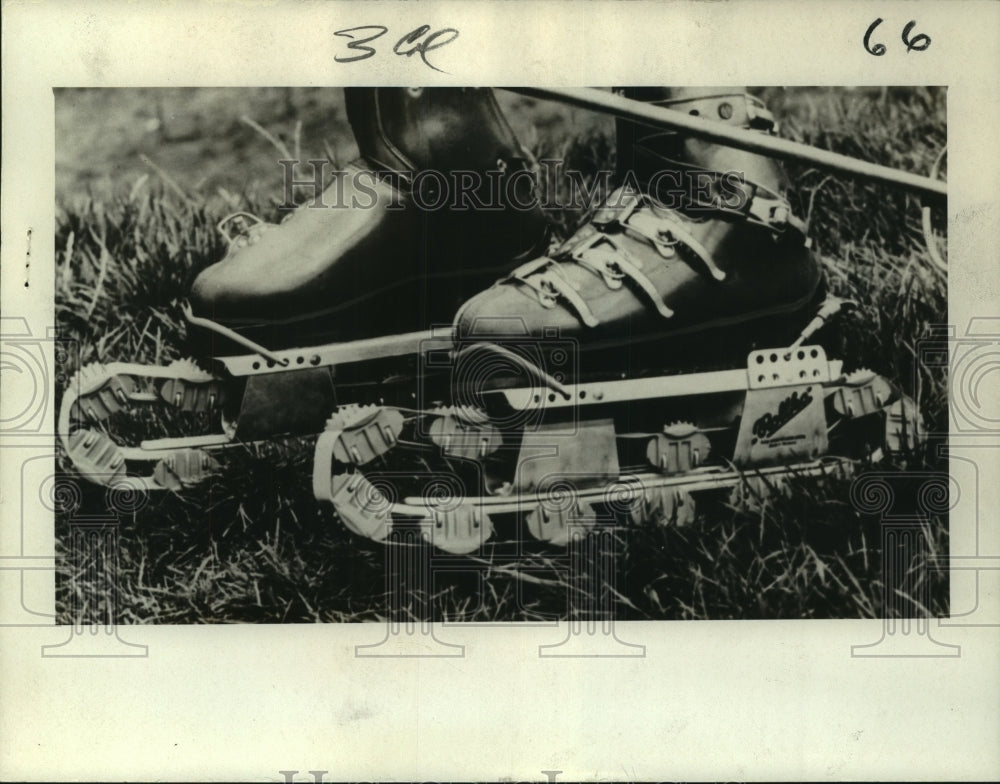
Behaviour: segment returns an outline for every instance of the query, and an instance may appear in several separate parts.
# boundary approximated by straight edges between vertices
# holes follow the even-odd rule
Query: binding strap
[[[514,269],[501,283],[515,281],[535,291],[539,301],[545,308],[555,308],[562,300],[586,326],[597,327],[600,322],[578,290],[578,286],[566,273],[562,265],[566,262],[576,263],[602,278],[606,286],[612,290],[621,289],[626,280],[666,319],[675,315],[644,270],[643,262],[628,252],[615,238],[615,233],[630,234],[653,246],[664,259],[675,257],[679,246],[701,262],[702,270],[715,281],[723,281],[727,275],[715,263],[710,253],[685,227],[683,218],[670,211],[657,212],[649,205],[645,197],[625,189],[618,189],[608,200],[592,221],[589,231],[585,229],[560,248],[555,258],[544,256]]]
[[[722,173],[703,169],[682,161],[675,160],[647,149],[639,149],[636,154],[638,167],[642,170],[669,173],[674,177],[662,181],[656,173],[644,183],[657,203],[668,209],[683,209],[693,211],[700,211],[738,218],[767,229],[777,236],[789,229],[799,233],[806,242],[807,225],[793,215],[788,201],[780,194],[733,172]]]
[[[720,282],[726,280],[726,273],[717,266],[711,254],[688,230],[682,217],[668,208],[654,207],[649,197],[620,187],[605,203],[619,205],[602,209],[591,223],[604,234],[615,227],[646,240],[666,259],[675,255],[679,243],[703,264],[703,269],[715,280]]]
[[[583,323],[590,327],[596,327],[600,323],[576,289],[573,283],[567,278],[557,262],[553,258],[543,256],[515,269],[500,283],[515,280],[535,290],[540,304],[547,308],[554,308],[558,303],[558,298],[562,297],[572,308]]]
[[[658,213],[651,206],[649,209],[637,212],[630,216],[621,226],[626,232],[636,234],[651,242],[661,255],[667,258],[675,254],[677,245],[681,245],[700,261],[707,273],[715,280],[721,282],[727,278],[726,273],[717,266],[711,254],[687,229],[677,214],[669,211]]]
[[[680,176],[680,182],[659,182],[654,174],[643,184],[662,205],[672,209],[704,210],[744,219],[751,223],[765,227],[777,235],[790,228],[801,234],[804,242],[808,242],[806,225],[794,216],[786,199],[778,193],[743,177],[735,178],[731,174],[705,170],[688,163],[670,158],[657,151],[656,139],[678,136],[679,132],[651,128],[635,140],[635,168],[639,171],[658,171]],[[746,93],[733,92],[653,101],[652,105],[686,112],[695,116],[772,135],[777,135],[778,127],[773,115],[760,99]],[[679,194],[684,203],[674,203]]]
[[[571,256],[574,261],[601,275],[611,289],[621,288],[623,278],[627,278],[635,284],[659,313],[665,318],[670,318],[675,314],[665,303],[653,283],[641,270],[642,264],[613,241],[612,237],[602,234],[596,234],[572,251]]]

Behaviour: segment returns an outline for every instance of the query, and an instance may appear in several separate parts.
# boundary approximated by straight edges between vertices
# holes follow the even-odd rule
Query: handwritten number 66
[[[916,21],[909,21],[903,29],[901,39],[907,48],[905,52],[916,51],[925,51],[930,45],[931,39],[928,35],[920,33],[911,37]],[[877,18],[866,31],[863,42],[865,50],[873,56],[883,56],[886,52],[886,46],[881,43],[871,44],[871,37],[876,28],[883,22],[883,18]]]

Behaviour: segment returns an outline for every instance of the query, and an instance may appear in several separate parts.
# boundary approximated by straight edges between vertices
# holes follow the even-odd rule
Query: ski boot
[[[437,548],[456,553],[473,552],[500,527],[561,546],[599,524],[690,522],[698,495],[723,491],[743,496],[793,475],[849,473],[854,460],[877,457],[880,449],[911,447],[919,434],[915,406],[887,381],[867,371],[848,375],[808,338],[845,303],[825,297],[822,275],[802,222],[795,218],[784,196],[783,170],[769,158],[622,121],[618,125],[622,185],[587,224],[552,254],[530,261],[464,304],[455,319],[451,406],[415,412],[384,406],[333,418],[317,442],[313,485],[317,498],[331,503],[351,531],[381,541],[398,527],[416,526]],[[628,90],[626,95],[764,133],[775,133],[775,122],[761,103],[741,90]]]
[[[61,404],[60,431],[67,453],[81,474],[101,484],[116,484],[141,464],[152,465],[152,473],[139,479],[146,487],[179,489],[202,480],[216,468],[215,451],[231,445],[284,435],[317,434],[338,404],[410,399],[405,383],[432,324],[449,322],[460,302],[546,245],[547,223],[533,196],[532,162],[502,115],[490,88],[349,88],[345,90],[347,112],[362,160],[339,174],[315,202],[299,208],[278,226],[242,213],[225,219],[219,227],[231,242],[225,258],[204,270],[195,281],[185,311],[197,361],[183,360],[163,369],[126,363],[85,366],[74,378]],[[145,439],[132,446],[116,443],[112,421],[141,407],[164,406],[183,415],[182,428],[215,431],[198,436]],[[231,235],[238,218],[245,224],[243,233]],[[131,427],[148,437],[148,427]],[[441,339],[448,346],[450,330]]]
[[[529,170],[529,154],[520,147],[489,89],[346,88],[346,109],[363,161],[339,175],[315,203],[298,209],[281,226],[259,224],[221,261],[205,270],[195,281],[190,296],[193,313],[271,349],[320,344],[417,331],[450,320],[465,297],[506,271],[545,242],[546,219],[533,201],[531,179],[514,175]],[[208,354],[216,356],[229,333],[207,327],[215,341]]]
[[[791,341],[825,296],[821,271],[802,222],[796,219],[783,195],[787,179],[775,160],[689,137],[681,133],[651,129],[626,120],[617,121],[619,176],[622,183],[589,222],[552,254],[528,262],[463,305],[454,322],[463,340],[485,339],[516,344],[554,334],[579,343],[583,373],[695,369],[743,360],[753,345],[781,345]],[[638,88],[625,91],[627,96],[763,133],[774,133],[774,121],[760,102],[738,90]]]

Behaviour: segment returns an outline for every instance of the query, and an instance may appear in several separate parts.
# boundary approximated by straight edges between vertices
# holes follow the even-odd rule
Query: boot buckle
[[[751,129],[765,131],[775,136],[779,131],[778,124],[773,115],[761,100],[753,96],[745,95],[746,103],[746,111],[748,124]]]
[[[229,214],[219,221],[216,227],[222,236],[226,239],[230,246],[244,239],[243,245],[248,244],[252,227],[265,222],[262,219],[252,213],[245,211],[238,211]],[[233,236],[230,232],[231,225],[238,220],[243,221],[243,229]]]
[[[599,258],[593,258],[597,255],[594,251],[600,243],[610,245],[610,252],[626,256],[626,252],[618,247],[611,239],[603,235],[595,235],[572,250],[571,257],[577,263],[600,275],[610,290],[617,290],[622,288],[625,274],[615,262],[613,255],[600,254]]]
[[[603,231],[615,224],[623,225],[628,219],[641,205],[640,195],[634,191],[623,186],[613,191],[604,204],[595,214],[591,221],[592,225]]]
[[[572,255],[575,261],[600,274],[610,289],[615,290],[622,288],[626,277],[641,290],[652,305],[665,318],[670,318],[675,314],[665,303],[655,286],[642,270],[642,262],[617,245],[608,237],[599,235],[573,251]],[[599,262],[591,261],[585,254],[593,255],[598,244],[606,244],[610,246],[610,255],[602,257]]]
[[[542,275],[538,277],[538,286],[537,291],[539,303],[544,307],[548,309],[555,308],[557,304],[558,292],[556,285],[550,276],[546,275]]]
[[[706,272],[715,280],[720,282],[726,280],[727,274],[717,266],[711,254],[686,228],[683,220],[673,212],[652,216],[657,224],[646,226],[632,222],[627,226],[649,241],[664,258],[670,258],[678,252],[675,246],[680,245],[696,257],[702,264]],[[670,236],[670,241],[664,241],[663,236]]]
[[[536,290],[540,304],[545,308],[555,308],[560,297],[564,300],[579,319],[588,327],[597,327],[600,322],[594,315],[586,302],[570,281],[566,279],[555,265],[543,273],[537,276],[537,283],[529,280],[523,281]]]
[[[599,268],[599,272],[609,289],[615,290],[620,289],[623,285],[623,280],[625,276],[620,267],[612,259],[605,259]]]

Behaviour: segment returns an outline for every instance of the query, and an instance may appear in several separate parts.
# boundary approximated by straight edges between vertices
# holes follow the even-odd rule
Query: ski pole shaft
[[[943,200],[947,195],[947,185],[941,181],[823,150],[804,144],[741,129],[690,115],[676,110],[644,103],[593,88],[557,88],[507,87],[509,91],[540,99],[553,100],[593,111],[612,115],[658,127],[685,131],[694,136],[748,151],[811,164],[821,168],[904,188],[937,200]]]

